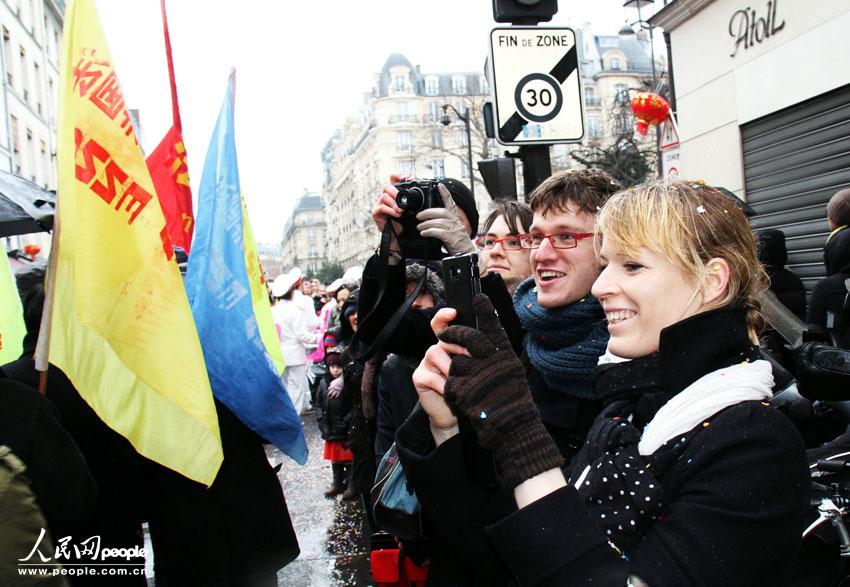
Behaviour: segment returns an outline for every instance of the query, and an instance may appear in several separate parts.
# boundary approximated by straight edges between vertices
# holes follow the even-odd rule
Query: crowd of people
[[[831,232],[823,253],[828,276],[815,285],[808,303],[803,282],[787,268],[786,236],[779,230],[752,231],[742,202],[702,182],[653,182],[627,187],[600,170],[556,172],[522,201],[496,201],[482,223],[470,190],[459,180],[443,179],[436,190],[442,203],[414,213],[398,206],[398,177],[392,177],[374,203],[372,219],[384,238],[368,263],[325,285],[294,268],[270,282],[270,302],[286,368],[282,376],[296,412],[317,419],[331,476],[324,497],[360,502],[376,549],[386,550],[393,528],[376,517],[372,492],[382,460],[399,458],[408,487],[419,503],[418,536],[396,536],[388,575],[373,564],[376,585],[405,585],[405,575],[427,576],[427,585],[782,585],[791,582],[809,503],[810,478],[804,443],[791,418],[770,405],[781,344],[765,327],[758,296],[769,287],[787,308],[841,348],[850,348],[847,280],[850,276],[850,188],[836,193],[825,210]],[[2,399],[15,409],[0,410],[0,445],[8,445],[28,468],[30,486],[53,536],[99,534],[113,545],[140,545],[140,522],[147,520],[154,540],[157,584],[276,585],[275,572],[299,554],[282,490],[258,437],[217,401],[225,459],[217,480],[209,490],[138,456],[127,441],[103,424],[58,369],[50,367],[46,397],[40,395],[32,357],[45,293],[38,285],[24,295],[28,332],[21,359],[3,367]],[[447,306],[442,257],[474,254],[480,271],[480,292],[472,299],[477,328],[456,324],[457,310]],[[14,460],[0,451],[1,472],[16,471]],[[438,243],[436,247],[411,248],[417,239]],[[411,251],[441,251],[429,259]]]
[[[447,307],[439,259],[411,258],[403,230],[394,176],[371,211],[377,228],[390,236],[365,266],[359,291],[359,329],[343,350],[342,374],[322,392],[320,419],[339,413],[338,426],[321,425],[327,442],[338,442],[347,422],[355,480],[334,465],[334,480],[326,495],[360,496],[370,528],[379,538],[385,530],[373,515],[370,491],[379,462],[389,451],[401,460],[407,484],[421,506],[421,536],[398,538],[398,568],[425,570],[428,585],[581,585],[787,584],[791,580],[809,503],[810,481],[804,443],[790,418],[767,403],[776,389],[773,370],[784,359],[768,344],[758,296],[768,287],[788,309],[838,345],[846,347],[846,227],[850,222],[850,189],[837,192],[826,210],[831,231],[824,254],[828,276],[815,286],[808,309],[803,282],[787,268],[785,237],[780,230],[751,231],[746,206],[732,195],[699,182],[655,182],[626,188],[600,170],[561,172],[547,179],[523,201],[497,201],[478,231],[478,214],[467,188],[455,180],[441,182],[442,205],[416,214],[420,237],[438,239],[443,255],[478,254],[482,292],[474,300],[478,329],[453,324],[457,311]]]

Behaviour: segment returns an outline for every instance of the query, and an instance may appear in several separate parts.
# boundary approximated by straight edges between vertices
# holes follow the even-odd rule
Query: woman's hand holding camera
[[[444,208],[429,208],[418,213],[416,217],[419,222],[417,228],[423,237],[435,238],[443,243],[447,251],[452,255],[471,253],[476,251],[465,226],[460,219],[455,202],[450,192],[443,184],[438,184],[438,191],[443,201]]]
[[[441,345],[459,352],[452,353],[447,380],[441,382],[444,400],[456,414],[463,414],[477,433],[480,444],[494,453],[505,485],[512,489],[526,480],[552,469],[557,469],[563,462],[562,456],[543,425],[537,408],[531,397],[523,365],[515,354],[494,310],[486,295],[478,294],[473,301],[479,329],[453,325],[437,333]]]
[[[371,212],[372,218],[381,234],[389,218],[400,218],[403,212],[396,202],[398,191],[394,184],[403,181],[407,181],[406,177],[398,175],[390,175],[390,183],[384,186],[382,193]],[[390,250],[394,252],[399,252],[399,246],[396,235],[401,230],[399,225],[394,223],[390,244]],[[396,265],[400,262],[392,255],[389,260],[389,265]]]
[[[396,200],[398,194],[398,190],[394,184],[402,181],[406,181],[408,178],[398,175],[390,175],[390,183],[384,186],[382,193],[371,212],[372,218],[378,228],[382,233],[388,217],[400,218],[402,214],[402,209],[397,205]]]

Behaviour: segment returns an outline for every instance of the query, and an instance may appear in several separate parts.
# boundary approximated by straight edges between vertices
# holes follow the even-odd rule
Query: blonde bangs
[[[643,247],[662,254],[674,265],[683,269],[692,269],[696,259],[692,257],[688,243],[695,233],[694,227],[689,227],[680,207],[681,200],[667,196],[672,185],[666,183],[653,183],[638,186],[615,194],[600,211],[597,218],[597,228],[594,239],[595,248],[598,254],[601,247],[603,238],[608,240],[619,253],[629,256],[636,256]]]

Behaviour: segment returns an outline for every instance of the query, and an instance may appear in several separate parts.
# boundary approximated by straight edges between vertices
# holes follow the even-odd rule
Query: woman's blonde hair
[[[727,262],[730,270],[729,282],[724,296],[712,302],[706,309],[737,305],[745,309],[750,338],[755,343],[764,323],[757,296],[766,284],[766,275],[757,257],[756,242],[743,212],[730,199],[713,189],[699,183],[680,181],[657,181],[636,186],[613,195],[598,213],[594,243],[598,254],[603,238],[609,240],[617,250],[627,255],[636,255],[641,246],[662,254],[675,266],[694,277],[697,287],[702,291],[708,275],[706,264],[711,258],[722,258]]]

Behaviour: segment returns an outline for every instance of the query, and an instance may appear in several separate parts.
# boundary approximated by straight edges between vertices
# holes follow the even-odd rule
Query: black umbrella
[[[0,171],[0,237],[31,233],[48,231],[52,230],[55,208],[55,193],[44,189],[24,179],[7,172]]]

